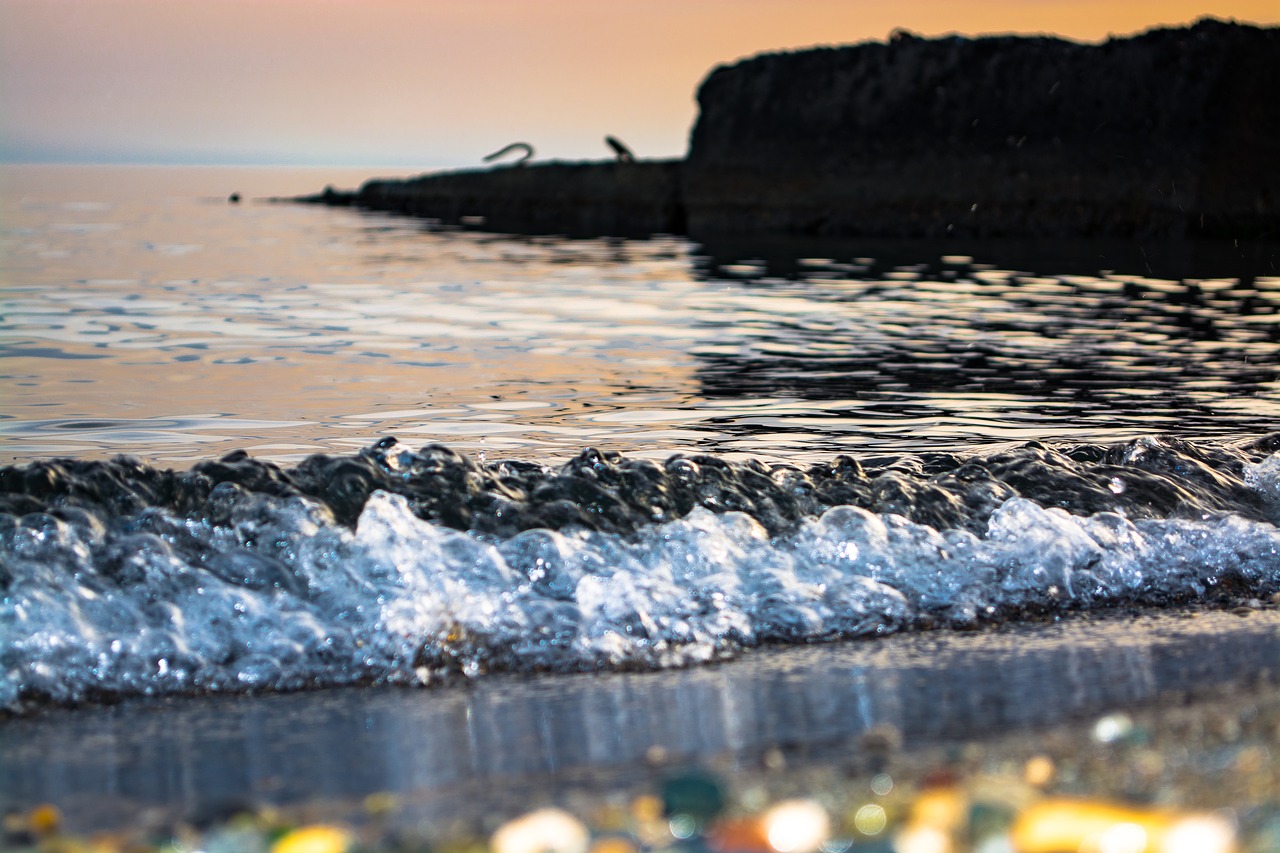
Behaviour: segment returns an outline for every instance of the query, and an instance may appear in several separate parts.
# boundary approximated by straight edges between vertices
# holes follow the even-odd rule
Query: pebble
[[[548,808],[532,812],[505,823],[493,833],[490,846],[493,853],[587,853],[590,845],[590,835],[586,826],[574,816],[560,809]]]
[[[266,808],[209,826],[180,826],[168,842],[140,832],[79,838],[66,834],[64,817],[53,803],[3,815],[0,850],[22,853],[386,853],[896,853],[1266,853],[1280,849],[1280,769],[1275,760],[1280,723],[1280,697],[1273,690],[1182,710],[1168,707],[1112,713],[1059,730],[1009,735],[1007,739],[914,753],[901,751],[864,775],[794,767],[746,774],[747,785],[735,792],[731,779],[708,769],[682,770],[659,780],[651,791],[594,806],[589,799],[572,809],[542,808],[513,817],[488,836],[412,838],[394,830],[398,813],[410,809],[406,795],[376,794],[352,805],[345,824],[313,810],[310,821]]]

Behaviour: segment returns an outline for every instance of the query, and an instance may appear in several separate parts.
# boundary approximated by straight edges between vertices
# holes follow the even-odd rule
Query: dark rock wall
[[[1093,46],[1056,39],[1011,37],[922,39],[898,34],[887,43],[766,55],[714,70],[699,90],[700,115],[692,135],[685,176],[688,223],[693,232],[780,231],[805,234],[1163,236],[1198,233],[1208,236],[1275,236],[1280,205],[1280,31],[1205,20],[1190,28],[1154,31]]]

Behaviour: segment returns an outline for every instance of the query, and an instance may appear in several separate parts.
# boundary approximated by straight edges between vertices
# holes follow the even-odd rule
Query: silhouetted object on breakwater
[[[520,166],[524,164],[534,156],[534,148],[527,143],[517,142],[508,145],[491,154],[488,155],[483,158],[483,162],[493,162],[512,152],[521,151],[523,155],[517,160],[513,161],[512,165]]]
[[[620,162],[634,162],[636,158],[630,148],[617,138],[608,134],[605,138],[606,143],[614,153],[616,158]]]
[[[495,230],[528,231],[556,230],[595,234],[684,231],[692,235],[779,234],[833,237],[1178,237],[1280,238],[1280,30],[1205,19],[1190,27],[1160,29],[1091,46],[1048,37],[921,38],[899,31],[887,42],[763,55],[713,70],[698,90],[699,113],[685,161],[632,162],[620,154],[614,163],[546,164],[518,179],[489,172],[453,172],[396,182],[374,181],[346,197],[318,196],[307,200],[413,213],[449,221],[480,215]]]

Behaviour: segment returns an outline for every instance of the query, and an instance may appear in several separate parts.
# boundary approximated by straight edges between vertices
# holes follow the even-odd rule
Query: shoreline
[[[273,807],[299,821],[328,820],[361,825],[370,795],[396,803],[384,826],[417,835],[482,834],[531,807],[558,805],[585,816],[652,791],[663,777],[692,767],[711,772],[727,786],[740,808],[804,792],[836,804],[879,773],[891,773],[902,797],[914,798],[937,769],[969,781],[1046,753],[1058,769],[1058,793],[1128,802],[1149,798],[1181,810],[1222,809],[1221,768],[1194,761],[1193,751],[1264,749],[1280,735],[1280,609],[1269,603],[1257,609],[1118,612],[962,633],[943,631],[807,647],[759,650],[739,660],[679,671],[581,676],[496,676],[437,690],[363,688],[280,695],[131,702],[8,721],[0,731],[0,762],[13,771],[0,794],[0,812],[21,812],[47,802],[59,807],[73,833],[175,825],[231,807]],[[1100,759],[1091,739],[1099,718],[1125,715],[1127,730],[1145,732]],[[1255,810],[1280,804],[1280,780],[1253,775]],[[1223,738],[1209,737],[1224,707],[1248,713]],[[1117,755],[1126,768],[1173,762],[1174,774],[1112,773]],[[1210,733],[1180,759],[1173,734],[1193,730]]]

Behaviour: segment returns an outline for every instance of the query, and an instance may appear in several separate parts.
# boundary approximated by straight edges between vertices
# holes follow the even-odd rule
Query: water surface
[[[547,460],[568,458],[588,446],[659,458],[690,449],[747,458],[815,461],[835,453],[965,448],[1002,441],[1051,438],[1121,439],[1154,432],[1219,437],[1266,429],[1275,410],[1280,277],[1274,246],[1085,245],[700,242],[681,238],[573,240],[442,230],[428,222],[341,209],[262,203],[256,197],[299,193],[356,176],[323,171],[7,168],[3,213],[0,461],[62,455],[99,459],[122,451],[176,464],[244,448],[259,457],[294,461],[313,451],[350,451],[388,433],[410,442],[445,441],[462,451]],[[228,205],[233,190],[247,201]]]
[[[0,805],[57,799],[87,828],[131,819],[154,807],[188,813],[232,793],[289,803],[389,789],[419,797],[423,816],[558,795],[572,785],[619,791],[650,775],[653,754],[746,767],[780,749],[835,763],[863,761],[860,735],[883,723],[913,739],[957,742],[1185,691],[1240,688],[1272,677],[1280,574],[1280,248],[1256,244],[807,242],[656,237],[647,240],[487,234],[397,216],[261,201],[367,176],[293,171],[18,167],[0,179],[0,715]],[[1192,625],[1178,620],[1185,607],[1231,607],[1256,619],[1218,613]]]

